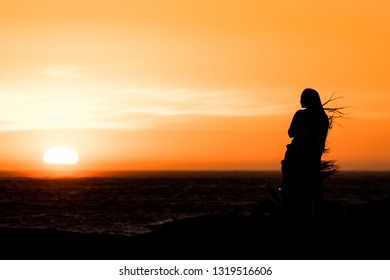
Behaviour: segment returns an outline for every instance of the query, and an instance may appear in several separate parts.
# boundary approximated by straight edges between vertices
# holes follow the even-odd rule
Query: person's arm
[[[290,138],[292,138],[296,136],[298,124],[300,121],[302,113],[302,110],[298,110],[295,114],[293,118],[289,128],[288,130],[288,134]]]

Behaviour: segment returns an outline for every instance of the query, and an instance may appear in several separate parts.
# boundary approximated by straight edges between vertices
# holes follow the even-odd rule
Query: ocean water
[[[279,171],[261,171],[211,172],[121,172],[103,176],[79,178],[60,177],[56,178],[35,178],[3,174],[0,178],[0,228],[46,228],[77,232],[121,234],[130,236],[151,231],[167,221],[209,214],[225,214],[248,215],[263,201],[270,198],[266,186],[276,186],[282,178]],[[390,172],[341,172],[326,181],[324,197],[326,201],[334,201],[344,206],[363,203],[381,199],[390,196]]]

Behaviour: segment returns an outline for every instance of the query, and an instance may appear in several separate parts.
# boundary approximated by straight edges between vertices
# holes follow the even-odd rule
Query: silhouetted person
[[[322,189],[320,171],[321,157],[325,148],[325,143],[329,126],[329,120],[323,108],[318,92],[311,88],[307,88],[302,92],[300,102],[303,109],[296,112],[289,127],[288,132],[289,137],[294,139],[288,144],[284,159],[282,161],[282,166],[283,180],[282,184],[283,196],[283,202],[286,213],[289,217],[306,218],[311,214],[312,206],[312,201],[317,202],[321,200],[322,194]]]

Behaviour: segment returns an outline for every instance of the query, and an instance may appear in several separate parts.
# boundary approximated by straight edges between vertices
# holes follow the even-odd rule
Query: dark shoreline
[[[390,216],[390,198],[353,206],[343,209],[330,203],[328,212],[320,219],[313,219],[308,222],[302,223],[287,221],[279,216],[271,204],[266,203],[259,206],[258,213],[248,217],[232,215],[206,215],[169,222],[152,232],[131,237],[120,235],[69,232],[52,229],[22,229],[0,228],[0,237],[3,243],[0,253],[0,259],[19,260],[47,260],[51,259],[64,260],[103,260],[168,259],[289,259],[304,260],[308,259],[327,260],[367,260],[390,259],[390,231],[387,224]]]

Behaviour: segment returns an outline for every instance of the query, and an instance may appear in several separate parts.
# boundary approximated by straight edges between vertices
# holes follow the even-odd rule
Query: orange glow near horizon
[[[390,153],[387,147],[390,140],[390,127],[388,70],[390,65],[389,4],[384,1],[328,1],[319,3],[307,0],[282,2],[246,0],[242,1],[171,0],[143,1],[124,0],[102,1],[81,0],[57,1],[45,0],[39,1],[2,1],[0,12],[0,60],[0,95],[2,99],[0,106],[0,170],[39,170],[47,168],[42,162],[42,154],[51,146],[69,146],[74,148],[83,160],[74,167],[78,170],[119,170],[226,169],[231,170],[254,169],[278,170],[288,142],[287,130],[293,115],[300,107],[299,100],[301,91],[308,86],[316,89],[324,102],[333,94],[344,97],[333,105],[348,106],[349,118],[340,120],[342,127],[335,125],[328,136],[328,146],[331,151],[327,158],[337,160],[342,169],[390,169]]]

